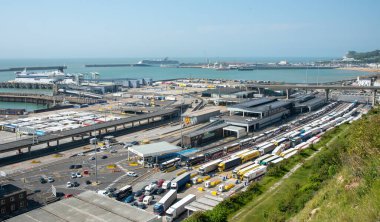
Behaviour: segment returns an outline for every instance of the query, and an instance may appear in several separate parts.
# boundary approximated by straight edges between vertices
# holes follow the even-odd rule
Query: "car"
[[[146,209],[147,208],[145,204],[141,203],[139,205],[138,203],[138,208],[142,209]]]
[[[50,183],[54,182],[55,181],[53,177],[48,177],[47,181]]]
[[[95,157],[93,156],[88,159],[90,160],[95,160]]]
[[[75,167],[75,165],[70,165],[69,169],[74,169]]]
[[[80,153],[78,153],[77,156],[84,156],[86,155],[82,152]]]
[[[36,193],[40,193],[42,191],[39,189],[37,189],[32,192]]]
[[[106,150],[108,148],[104,146],[99,149],[101,150]]]
[[[132,177],[136,177],[139,176],[135,173],[131,171],[130,171],[125,174],[128,176]]]
[[[135,201],[131,203],[131,206],[138,206],[138,202]]]
[[[165,192],[166,191],[162,188],[159,188],[156,192],[157,195],[159,195]]]
[[[132,193],[131,195],[126,198],[125,198],[124,202],[126,203],[130,203],[134,201],[134,196]]]
[[[139,190],[135,192],[135,197],[138,197],[142,195],[143,193],[143,191],[141,190]]]
[[[82,178],[82,174],[79,172],[77,172],[76,175],[77,178]]]
[[[43,184],[44,184],[48,181],[44,178],[42,176],[40,179],[40,183]]]
[[[81,185],[76,181],[74,181],[73,184],[74,187],[77,187]]]
[[[67,182],[66,187],[69,188],[73,187],[73,184],[71,182]]]
[[[142,202],[145,196],[143,193],[140,197],[139,195],[138,201],[141,202]]]
[[[77,178],[77,177],[76,173],[71,173],[71,177],[72,179]]]
[[[137,141],[136,141],[129,142],[133,145],[139,145],[139,142]]]
[[[87,180],[85,181],[86,185],[89,185],[93,183],[89,180]]]
[[[162,187],[162,184],[166,181],[164,179],[160,179],[159,181],[158,179],[157,187],[160,187],[158,188]]]
[[[69,198],[73,197],[73,194],[66,194],[65,193],[64,198]]]
[[[100,158],[103,159],[107,159],[109,157],[105,155],[104,155]]]
[[[110,149],[110,153],[117,153],[117,150],[112,149],[111,151]]]
[[[76,169],[82,168],[82,165],[74,165],[75,166],[75,170]]]

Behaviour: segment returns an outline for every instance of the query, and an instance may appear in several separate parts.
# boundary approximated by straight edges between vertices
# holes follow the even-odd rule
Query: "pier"
[[[20,67],[6,68],[0,69],[0,72],[10,72],[23,71],[25,69],[30,71],[31,70],[60,70],[67,69],[67,66],[34,66],[30,67],[26,66],[27,67]]]

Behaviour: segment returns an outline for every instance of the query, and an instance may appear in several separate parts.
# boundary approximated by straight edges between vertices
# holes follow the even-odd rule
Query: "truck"
[[[294,148],[289,148],[291,149],[286,150],[279,155],[283,157],[290,153],[297,152],[298,152],[298,150]]]
[[[220,186],[219,184],[218,191],[220,192],[224,192],[228,191],[234,187],[236,185],[232,184],[221,184]]]
[[[273,143],[270,143],[260,148],[259,151],[263,154],[265,154],[270,152],[277,146]]]
[[[155,214],[162,215],[174,202],[177,198],[177,190],[173,190],[175,189],[171,190],[166,194],[166,195],[161,198],[159,202],[158,202],[153,206],[153,210]]]
[[[205,182],[205,185],[203,185],[207,188],[214,187],[219,184],[221,183],[221,179],[218,179],[216,178]]]
[[[247,182],[249,182],[265,174],[267,169],[267,167],[265,166],[260,166],[248,172],[243,175],[243,180]]]
[[[252,165],[248,167],[242,169],[237,172],[237,178],[240,178],[241,179],[243,175],[247,172],[249,172],[249,171],[254,169],[260,166],[259,164],[255,164],[253,165]]]
[[[150,204],[153,199],[153,197],[151,196],[145,196],[143,199],[143,204],[148,205]]]
[[[238,165],[242,163],[242,159],[238,156],[237,157],[233,157],[224,161],[222,161],[222,162],[218,164],[218,169],[221,173],[222,172],[225,170]]]
[[[165,180],[162,185],[162,189],[170,189],[171,181],[169,180]]]
[[[173,180],[171,182],[171,189],[174,189],[179,190],[183,188],[186,184],[186,183],[190,182],[190,177],[191,173],[189,172],[185,172],[187,173],[184,173],[177,177]]]
[[[260,164],[261,161],[274,155],[272,154],[266,154],[258,158],[254,161],[256,164]]]
[[[196,197],[195,195],[191,194],[188,195],[173,205],[167,210],[166,211],[166,221],[169,222],[173,221],[175,219],[185,211],[185,206],[189,204],[194,201],[195,201]]]
[[[262,165],[267,165],[272,161],[277,159],[281,157],[277,155],[273,155],[273,156],[263,160],[259,163]]]
[[[221,164],[222,160],[220,159],[216,159],[218,160],[215,160],[203,165],[198,169],[198,173],[202,175],[204,175],[217,169],[220,162]]]
[[[252,151],[246,153],[241,156],[241,162],[244,163],[253,159],[259,156],[260,156],[260,151],[256,150],[252,150]]]
[[[246,163],[241,165],[235,168],[232,172],[232,174],[233,178],[237,178],[237,172],[242,169],[255,164],[254,162],[248,162]]]

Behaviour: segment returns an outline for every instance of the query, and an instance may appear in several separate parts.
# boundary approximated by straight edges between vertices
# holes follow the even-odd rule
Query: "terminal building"
[[[228,107],[228,110],[230,114],[229,116],[223,116],[222,119],[227,123],[234,126],[238,126],[245,127],[247,132],[250,132],[261,128],[268,125],[286,118],[291,114],[293,109],[293,105],[292,101],[284,100],[280,100],[269,98],[261,98],[252,100]]]
[[[180,147],[171,144],[167,142],[163,141],[163,142],[154,143],[136,146],[129,147],[128,150],[128,159],[130,159],[130,153],[132,153],[136,155],[137,161],[144,165],[148,162],[149,163],[157,163],[162,162],[162,160],[168,159],[174,156],[179,156],[176,153],[182,150]]]
[[[306,95],[300,96],[294,99],[294,112],[297,113],[301,113],[313,111],[321,107],[326,104],[326,98],[324,97],[317,97],[313,94],[308,94]]]

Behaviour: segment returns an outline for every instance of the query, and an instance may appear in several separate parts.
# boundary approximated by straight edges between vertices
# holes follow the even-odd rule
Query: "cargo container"
[[[266,154],[258,158],[254,161],[256,165],[257,164],[260,164],[261,161],[265,159],[269,158],[273,156],[273,154]]]
[[[260,166],[259,164],[256,164],[249,166],[238,171],[237,174],[236,173],[238,179],[241,179],[244,174]]]
[[[283,137],[279,139],[274,142],[275,145],[278,146],[287,141],[288,141],[288,138]]]
[[[240,157],[244,154],[251,151],[253,149],[246,149],[239,151],[235,153],[232,153],[234,154],[230,157]]]
[[[271,157],[263,160],[259,163],[262,165],[267,165],[272,161],[281,157],[277,155],[275,155]]]
[[[238,177],[236,176],[238,171],[242,169],[255,164],[254,162],[248,162],[246,163],[241,165],[235,168],[232,172],[233,177],[236,178]]]
[[[297,154],[299,152],[296,150],[292,150],[294,151],[287,153],[286,156],[285,154],[283,158],[286,159],[287,159]]]
[[[227,154],[235,151],[241,148],[239,143],[235,143],[224,147],[224,151],[226,155]]]
[[[298,150],[294,148],[289,148],[291,149],[286,150],[279,155],[283,157],[286,155],[290,153],[295,151],[298,152]]]
[[[228,191],[234,187],[236,185],[234,184],[221,184],[223,185],[219,185],[218,190],[220,192],[224,192]]]
[[[253,159],[260,156],[260,151],[256,150],[252,150],[252,151],[246,153],[241,156],[241,163],[244,163]]]
[[[177,198],[177,190],[171,190],[160,199],[160,201],[155,204],[153,208],[155,214],[157,214],[162,215],[173,203]]]
[[[260,166],[248,172],[243,175],[243,180],[247,182],[249,182],[265,174],[267,169],[267,167],[265,166]]]
[[[222,160],[221,159],[217,159],[217,160],[212,161],[201,166],[198,170],[199,174],[204,175],[217,169],[220,162],[221,164]]]
[[[218,170],[221,172],[227,169],[229,169],[238,165],[242,163],[242,161],[241,157],[233,157],[231,158],[226,160],[221,162],[221,163],[218,164]]]
[[[173,180],[171,182],[171,187],[169,188],[179,190],[183,188],[186,184],[186,183],[190,182],[190,172],[187,172],[179,176]]]
[[[303,141],[302,140],[300,137],[296,137],[292,139],[291,142],[291,146],[294,147]]]
[[[284,158],[282,157],[279,158],[274,160],[269,163],[271,164],[276,164],[284,160]]]
[[[194,201],[195,201],[196,197],[195,195],[191,194],[188,195],[173,205],[166,211],[166,221],[169,222],[173,221],[175,219],[179,216],[184,212],[185,212],[185,206],[189,204]]]
[[[221,179],[217,178],[215,178],[211,180],[205,182],[204,186],[207,188],[214,187],[219,184],[221,183]]]
[[[301,150],[306,148],[311,144],[307,142],[303,142],[294,147],[296,150]]]
[[[267,144],[267,145],[260,148],[259,151],[262,153],[260,154],[265,154],[273,151],[273,150],[276,146],[275,144],[271,143]]]

